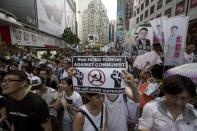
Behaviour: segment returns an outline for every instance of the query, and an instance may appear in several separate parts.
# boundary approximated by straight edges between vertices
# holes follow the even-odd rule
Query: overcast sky
[[[105,6],[106,7],[109,20],[116,20],[117,10],[117,0],[102,0],[102,1]]]

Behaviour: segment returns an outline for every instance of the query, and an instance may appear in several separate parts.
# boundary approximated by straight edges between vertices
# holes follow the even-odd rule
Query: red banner
[[[191,0],[190,8],[193,8],[197,6],[197,0]]]
[[[4,27],[0,27],[0,33],[2,42],[5,42],[7,44],[11,44],[11,39],[10,34],[9,27],[3,26]]]
[[[179,2],[176,6],[176,15],[180,14],[184,12],[184,9],[185,1],[183,1]]]

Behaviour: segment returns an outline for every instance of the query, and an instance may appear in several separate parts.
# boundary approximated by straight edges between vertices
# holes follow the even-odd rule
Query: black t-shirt
[[[7,106],[7,110],[8,118],[14,126],[15,130],[16,131],[43,131],[43,129],[41,126],[41,124],[46,122],[49,117],[49,112],[48,107],[45,101],[39,96],[30,92],[25,96],[25,98],[19,101],[16,100],[10,97],[8,99]]]

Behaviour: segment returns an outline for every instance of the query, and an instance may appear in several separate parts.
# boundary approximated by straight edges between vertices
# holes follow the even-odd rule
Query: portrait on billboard
[[[24,32],[24,41],[29,41],[30,40],[30,36],[29,32],[25,32],[24,30],[23,34]]]
[[[22,34],[21,30],[16,30],[18,29],[13,28],[13,30],[12,30],[14,35],[16,39],[17,40],[22,40]]]

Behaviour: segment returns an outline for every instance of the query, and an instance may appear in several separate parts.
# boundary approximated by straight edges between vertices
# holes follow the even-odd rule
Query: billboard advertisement
[[[117,0],[117,23],[116,36],[118,37],[116,37],[118,40],[123,39],[124,34],[124,30],[125,16],[125,0]]]
[[[63,45],[62,44],[63,41],[54,37],[51,37],[40,34],[35,33],[30,31],[24,30],[18,28],[12,27],[10,27],[11,40],[13,45],[17,44],[18,45],[28,46],[43,47],[48,47],[46,46],[54,47],[58,47],[62,48]]]
[[[98,34],[88,34],[88,41],[89,43],[94,42],[92,43],[97,42],[98,42]]]
[[[64,30],[65,26],[65,15],[64,0],[37,0],[38,16],[38,23],[39,29],[50,34],[60,37],[62,34]]]
[[[38,26],[36,8],[36,0],[0,0],[0,8],[2,8],[2,9],[10,12],[14,14],[17,18],[17,19],[25,24],[35,27],[37,27]]]
[[[70,7],[74,5],[70,5],[67,1],[68,0],[65,0],[65,7],[66,11],[65,16],[65,27],[70,27],[72,32],[75,34],[76,34],[76,14],[75,10],[72,10],[74,9]]]
[[[182,64],[183,63],[185,46],[186,39],[187,35],[188,25],[189,18],[185,16],[176,16],[178,17],[173,17],[166,19],[163,21],[164,37],[164,65],[171,66],[177,66]]]

